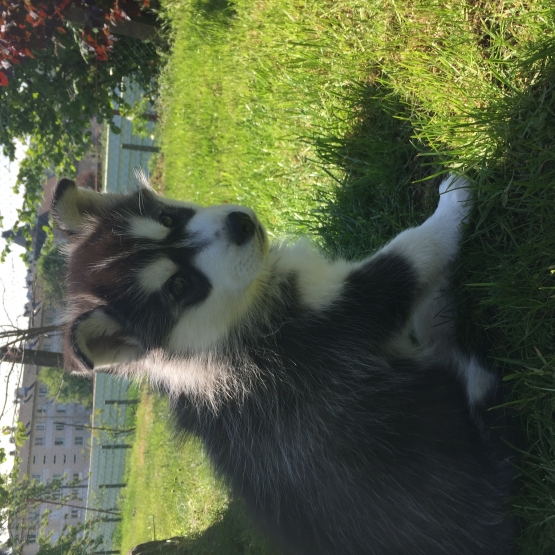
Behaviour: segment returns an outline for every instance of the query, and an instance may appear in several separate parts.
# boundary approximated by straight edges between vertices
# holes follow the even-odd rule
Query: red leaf
[[[3,72],[0,71],[0,86],[6,87],[7,85],[8,87],[8,80],[6,76]]]
[[[24,51],[25,55],[29,56],[29,57],[34,59],[35,57],[27,47]]]

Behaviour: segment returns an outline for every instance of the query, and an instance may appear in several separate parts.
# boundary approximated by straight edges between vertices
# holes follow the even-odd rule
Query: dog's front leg
[[[450,263],[458,253],[463,227],[471,208],[469,183],[466,179],[455,176],[450,176],[439,185],[440,199],[436,212],[418,227],[409,229],[401,233],[382,249],[378,254],[395,254],[400,255],[408,261],[416,273],[416,277],[419,289],[424,290],[434,286],[445,277],[445,273]]]
[[[435,213],[421,225],[402,232],[375,255],[359,264],[347,280],[344,296],[346,310],[351,314],[363,313],[366,320],[370,325],[369,335],[378,343],[391,340],[394,336],[406,330],[414,311],[430,293],[446,280],[449,265],[457,254],[465,220],[471,208],[470,200],[469,183],[463,178],[451,176],[440,185],[440,201]]]

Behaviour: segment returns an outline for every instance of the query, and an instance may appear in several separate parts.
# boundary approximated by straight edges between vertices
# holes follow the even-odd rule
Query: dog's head
[[[102,194],[79,188],[70,180],[62,179],[57,186],[52,205],[52,211],[56,224],[68,233],[68,299],[66,345],[66,363],[69,369],[83,371],[137,360],[153,349],[160,349],[173,356],[202,352],[219,344],[247,311],[256,294],[268,248],[266,232],[251,209],[233,205],[206,207],[165,199],[146,186],[130,194]]]

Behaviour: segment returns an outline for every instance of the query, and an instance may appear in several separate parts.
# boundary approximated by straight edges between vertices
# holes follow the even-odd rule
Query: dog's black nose
[[[243,212],[236,211],[229,213],[226,219],[226,225],[231,240],[236,244],[240,246],[253,237],[255,230],[255,224],[252,220],[249,215]]]

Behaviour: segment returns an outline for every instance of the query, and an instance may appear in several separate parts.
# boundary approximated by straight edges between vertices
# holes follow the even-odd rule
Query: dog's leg
[[[448,281],[444,278],[422,301],[417,307],[412,318],[412,328],[415,337],[420,346],[429,352],[433,352],[440,360],[451,360],[455,368],[462,379],[466,389],[469,405],[481,405],[487,399],[498,382],[498,378],[496,374],[481,363],[476,356],[465,354],[457,341],[455,319],[456,315],[455,300],[450,290]]]
[[[448,348],[454,344],[456,328],[455,322],[456,312],[454,295],[451,293],[449,281],[443,277],[437,284],[420,302],[415,309],[410,326],[415,338],[420,346],[425,349],[432,348]]]
[[[465,178],[450,176],[439,185],[440,200],[436,211],[421,226],[409,229],[401,233],[377,254],[397,254],[409,261],[416,274],[418,285],[421,290],[427,290],[431,287],[435,287],[444,277],[449,264],[457,256],[464,223],[471,209],[469,183]]]
[[[458,252],[463,226],[471,208],[469,187],[469,183],[463,178],[451,176],[440,184],[440,201],[435,213],[420,226],[403,232],[387,245],[381,252],[400,254],[410,262],[417,275],[418,288],[421,294],[417,297],[412,318],[412,324],[416,339],[423,348],[434,349],[441,355],[451,359],[465,383],[469,402],[472,406],[481,403],[497,382],[495,374],[482,365],[476,357],[467,355],[462,352],[455,337],[455,306],[447,277],[449,265]]]
[[[435,213],[419,227],[409,229],[401,233],[370,259],[362,262],[348,279],[344,295],[352,298],[352,304],[346,305],[353,314],[363,309],[367,321],[372,323],[369,329],[369,337],[375,344],[384,346],[403,335],[403,331],[409,329],[411,317],[428,297],[444,283],[450,264],[458,252],[464,222],[470,210],[468,183],[465,179],[451,176],[440,185],[440,201]],[[434,320],[430,312],[439,308],[433,306],[443,299],[438,295],[435,303],[433,302],[420,314],[420,318]],[[427,338],[421,336],[419,340],[425,342],[435,341],[430,331]],[[448,314],[444,325],[448,325]],[[447,335],[447,327],[442,334]]]
[[[416,302],[412,318],[412,327],[416,340],[424,349],[434,349],[438,355],[452,360],[465,384],[470,405],[478,405],[484,401],[498,381],[496,374],[487,368],[474,356],[465,354],[460,348],[455,336],[455,324],[456,308],[447,277],[448,266],[457,254],[464,222],[467,217],[471,207],[469,199],[468,182],[464,179],[451,176],[440,185],[440,202],[434,214],[419,227],[407,230],[390,242],[381,252],[402,254],[417,272],[421,293]]]

